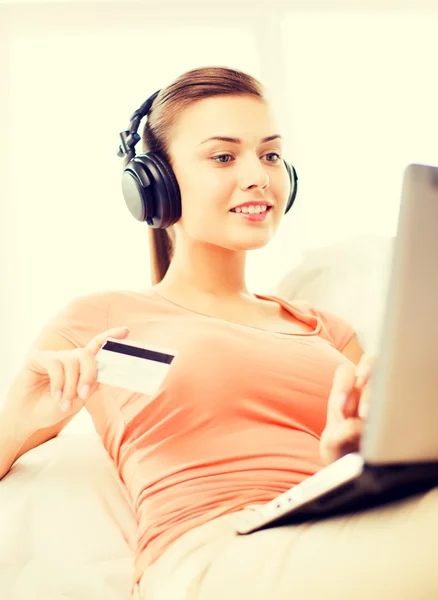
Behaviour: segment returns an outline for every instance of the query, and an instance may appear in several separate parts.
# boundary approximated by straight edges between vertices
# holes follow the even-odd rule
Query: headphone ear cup
[[[287,204],[285,211],[285,215],[289,211],[293,204],[295,200],[297,194],[298,188],[298,177],[294,166],[284,161],[285,166],[289,176],[290,186],[290,192]]]
[[[181,202],[179,186],[172,169],[165,159],[155,153],[146,153],[135,156],[124,169],[122,180],[122,189],[125,202],[132,215],[139,221],[145,221],[154,228],[164,229],[178,221],[181,215]]]
[[[151,179],[145,165],[140,157],[135,157],[128,162],[123,171],[122,178],[122,193],[128,209],[135,219],[139,221],[147,221],[153,214],[153,205],[151,183]]]
[[[169,163],[160,155],[156,153],[147,153],[148,167],[153,176],[154,205],[155,211],[150,224],[152,227],[165,229],[179,220],[181,216],[181,200],[180,189],[177,180]]]

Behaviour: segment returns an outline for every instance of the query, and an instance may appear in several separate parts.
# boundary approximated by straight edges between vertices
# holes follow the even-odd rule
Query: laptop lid
[[[370,384],[370,408],[362,440],[361,453],[366,463],[380,465],[388,463],[427,461],[438,461],[438,167],[411,164],[404,171],[399,218],[388,285],[386,310],[381,324],[381,337],[375,369]]]

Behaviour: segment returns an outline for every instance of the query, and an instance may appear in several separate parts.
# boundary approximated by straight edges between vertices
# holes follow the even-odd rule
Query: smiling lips
[[[258,214],[264,212],[271,207],[270,205],[256,204],[251,204],[249,205],[242,205],[231,209],[231,212],[241,213],[240,212],[252,214]]]
[[[264,205],[262,204],[258,205],[250,204],[252,205],[240,206],[230,210],[230,212],[237,214],[239,217],[244,218],[251,221],[261,221],[265,220],[269,212],[272,207],[269,205]]]

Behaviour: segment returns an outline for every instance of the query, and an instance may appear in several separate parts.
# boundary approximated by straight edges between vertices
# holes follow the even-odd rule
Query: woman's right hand
[[[4,409],[12,411],[18,418],[26,420],[22,427],[30,433],[39,429],[55,425],[67,417],[76,413],[81,409],[99,384],[96,380],[97,374],[96,355],[106,342],[109,337],[124,339],[130,334],[129,329],[120,327],[108,330],[96,336],[83,348],[56,351],[44,350],[35,351],[28,355],[24,365],[17,375],[11,387],[8,391]]]
[[[363,354],[357,367],[350,363],[344,363],[336,370],[328,403],[326,426],[322,433],[320,443],[320,455],[325,465],[331,464],[346,454],[359,451],[370,399],[370,382],[376,357],[368,354]]]

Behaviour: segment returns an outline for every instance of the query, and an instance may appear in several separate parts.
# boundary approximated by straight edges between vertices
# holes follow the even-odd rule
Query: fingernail
[[[362,388],[366,380],[363,376],[359,376],[361,377],[357,377],[355,384],[356,389],[357,388]]]
[[[129,327],[127,326],[122,326],[121,329],[128,330],[129,332]]]
[[[360,417],[364,419],[367,417],[368,413],[368,404],[367,404],[363,402],[359,405],[359,409],[358,412]]]
[[[80,398],[84,400],[86,399],[88,395],[90,390],[90,386],[87,384],[86,384],[82,386],[79,392],[79,394]]]
[[[366,382],[370,377],[372,373],[372,369],[370,365],[359,365],[356,370],[356,377],[355,386],[356,388],[360,388],[364,386]]]
[[[356,376],[358,379],[361,378],[366,378],[370,375],[372,370],[370,365],[366,364],[362,364],[357,367],[356,372]]]
[[[61,404],[61,411],[63,412],[67,412],[70,408],[70,401],[66,400]]]

